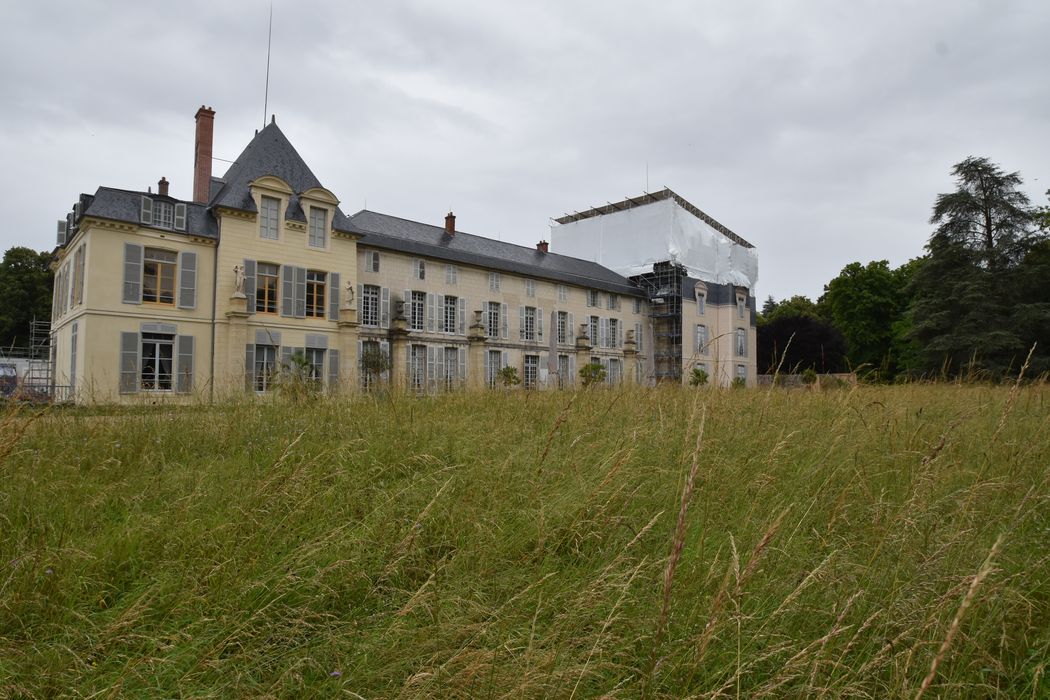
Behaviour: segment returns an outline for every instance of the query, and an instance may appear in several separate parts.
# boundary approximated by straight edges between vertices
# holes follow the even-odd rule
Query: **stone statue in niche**
[[[353,282],[348,280],[345,285],[345,291],[343,308],[350,309],[354,307],[355,292]]]
[[[233,269],[235,280],[235,286],[234,297],[239,298],[245,298],[245,293],[244,289],[245,285],[245,274],[243,265],[235,265]]]

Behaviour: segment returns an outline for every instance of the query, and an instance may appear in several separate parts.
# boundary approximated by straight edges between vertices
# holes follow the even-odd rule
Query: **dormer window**
[[[165,228],[169,229],[173,227],[173,207],[170,203],[161,201],[155,201],[153,208],[153,218],[154,226],[161,228]]]
[[[280,205],[280,200],[276,198],[267,196],[262,196],[260,210],[260,237],[265,239],[274,240],[278,240],[278,213]]]
[[[327,210],[317,207],[310,207],[309,243],[310,247],[325,248],[327,244]]]
[[[186,230],[187,207],[185,203],[176,203],[160,200],[156,200],[144,195],[141,199],[140,212],[140,223],[144,225],[167,229]]]

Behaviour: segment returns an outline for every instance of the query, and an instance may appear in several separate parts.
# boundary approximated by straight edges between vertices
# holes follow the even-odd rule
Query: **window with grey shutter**
[[[178,307],[185,309],[194,309],[196,305],[197,254],[194,252],[182,252],[179,257],[180,282],[179,287]]]
[[[458,355],[459,365],[457,378],[460,383],[465,383],[467,379],[467,349],[461,346],[458,350]]]
[[[177,349],[177,362],[176,369],[177,373],[176,388],[177,393],[189,393],[193,390],[194,374],[194,336],[180,335],[176,337]]]
[[[328,295],[329,308],[328,310],[329,320],[338,321],[339,317],[340,294],[341,288],[340,273],[334,272],[330,272],[328,276]]]
[[[124,266],[123,303],[142,304],[142,293],[143,246],[131,243],[124,243]]]
[[[255,260],[249,259],[244,259],[244,274],[245,278],[244,285],[244,292],[246,296],[246,308],[249,313],[254,313],[256,302],[256,278],[257,264]]]
[[[382,328],[389,328],[390,324],[390,296],[388,287],[381,287],[381,302],[380,306],[381,320],[380,318]]]
[[[387,365],[393,364],[392,363],[393,358],[391,357],[389,341],[382,340],[384,341],[380,341],[380,351],[384,357],[388,359]],[[381,379],[385,382],[389,382],[390,378],[389,368],[382,371],[381,374]]]
[[[457,318],[458,330],[458,335],[466,335],[466,299],[461,296],[458,300]]]
[[[536,311],[536,337],[537,341],[542,343],[544,340],[544,313],[542,308],[538,308]]]
[[[334,393],[338,391],[340,383],[340,352],[336,349],[331,349],[327,351],[328,367],[328,388],[330,393]]]
[[[306,268],[296,267],[294,270],[294,316],[297,318],[305,318],[306,314],[306,280],[307,272]]]
[[[501,328],[501,335],[502,339],[509,339],[509,329],[508,308],[508,304],[501,304],[500,318]]]
[[[427,301],[426,324],[427,332],[433,333],[435,328],[436,304],[436,296],[432,293],[427,293],[426,297]]]
[[[146,225],[152,225],[153,221],[153,202],[151,198],[145,196],[141,197],[140,218],[140,223]]]
[[[135,332],[121,332],[120,337],[121,346],[120,351],[119,384],[119,393],[125,394],[137,392],[139,387],[139,334]]]
[[[246,345],[245,358],[245,389],[249,392],[253,392],[255,383],[255,344],[250,343]]]
[[[174,210],[174,228],[177,230],[184,231],[187,227],[187,205],[184,203],[176,203]]]
[[[281,296],[280,315],[286,317],[293,317],[295,310],[295,268],[288,265],[282,265],[280,269],[281,287]]]

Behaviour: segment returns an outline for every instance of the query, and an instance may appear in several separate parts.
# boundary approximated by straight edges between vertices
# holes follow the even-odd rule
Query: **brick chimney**
[[[168,196],[168,191],[169,183],[163,175],[162,177],[158,182],[158,194],[161,196]]]
[[[536,248],[538,252],[544,253],[548,253],[549,244],[546,240],[541,240],[536,244]]]
[[[213,137],[214,119],[215,112],[209,107],[202,105],[195,115],[196,123],[196,135],[195,144],[193,198],[194,202],[206,204],[210,198],[210,193],[212,166]]]
[[[445,234],[450,236],[454,236],[456,231],[455,226],[455,222],[456,218],[452,211],[449,211],[445,218]]]

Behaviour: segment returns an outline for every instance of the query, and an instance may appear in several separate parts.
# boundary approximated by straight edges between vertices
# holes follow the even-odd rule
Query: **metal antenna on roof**
[[[263,129],[266,125],[266,114],[268,110],[268,89],[269,79],[270,59],[272,36],[272,1],[270,4],[269,19],[268,38],[265,82],[264,101]]]

